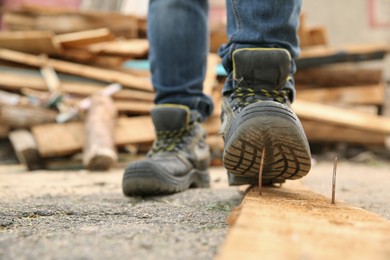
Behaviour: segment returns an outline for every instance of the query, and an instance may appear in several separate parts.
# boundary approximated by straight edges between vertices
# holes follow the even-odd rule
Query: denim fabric
[[[213,106],[211,98],[204,95],[202,91],[206,68],[208,49],[208,0],[151,0],[149,5],[148,22],[148,36],[150,43],[150,52],[149,59],[151,64],[152,80],[153,85],[156,91],[155,104],[173,103],[185,105],[194,110],[198,110],[202,115],[205,120],[212,112]]]
[[[156,92],[155,104],[173,103],[185,105],[200,112],[205,120],[212,113],[213,107],[212,100],[202,93],[206,67],[208,48],[208,0],[150,0],[148,18],[148,36],[150,43],[150,52],[149,59],[151,64],[152,82]],[[232,69],[231,55],[235,49],[246,47],[274,47],[287,49],[293,58],[297,56],[299,51],[297,35],[297,30],[301,5],[301,0],[226,0],[227,6],[227,21],[228,43],[220,48],[219,52],[224,66],[229,75],[224,88],[224,93],[232,89],[231,73]],[[288,88],[294,89],[293,83],[289,81]],[[295,70],[295,64],[292,64],[292,74]]]

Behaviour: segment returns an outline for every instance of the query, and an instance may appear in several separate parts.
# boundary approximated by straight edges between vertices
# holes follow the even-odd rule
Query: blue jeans
[[[211,115],[213,108],[212,100],[202,92],[205,75],[208,50],[208,0],[150,0],[148,19],[148,36],[150,43],[150,50],[149,59],[151,64],[152,82],[156,92],[155,104],[173,103],[185,105],[200,112],[204,119]],[[228,74],[223,93],[229,92],[232,88],[231,76],[232,72],[232,54],[234,50],[246,47],[269,47],[284,48],[288,50],[293,58],[297,56],[299,52],[297,33],[300,10],[302,4],[301,0],[226,0],[227,8],[227,25],[228,43],[222,46],[219,51],[224,66]],[[293,61],[291,74],[295,72],[295,65]],[[294,86],[290,81],[290,87],[294,92]]]

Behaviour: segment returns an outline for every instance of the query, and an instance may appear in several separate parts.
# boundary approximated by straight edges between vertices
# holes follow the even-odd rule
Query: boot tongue
[[[240,80],[244,81],[246,85],[256,89],[258,88],[270,90],[274,90],[280,88],[290,75],[291,61],[290,54],[285,49],[258,49],[255,48],[251,49],[239,49],[233,53],[234,78],[240,85]]]
[[[151,115],[155,128],[157,132],[164,131],[171,131],[180,129],[188,126],[190,122],[190,111],[187,107],[178,105],[158,105],[151,111]]]

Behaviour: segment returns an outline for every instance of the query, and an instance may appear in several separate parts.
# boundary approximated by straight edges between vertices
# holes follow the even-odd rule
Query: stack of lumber
[[[132,59],[144,59],[148,53],[148,43],[146,39],[145,19],[110,13],[92,13],[30,7],[25,7],[19,10],[6,11],[3,19],[8,31],[0,32],[0,138],[9,138],[20,161],[29,169],[66,167],[68,161],[76,161],[91,170],[106,170],[115,165],[124,153],[135,155],[145,152],[154,140],[155,133],[149,114],[153,106],[154,95],[149,71],[130,69],[122,66],[123,62]],[[355,143],[385,147],[385,141],[390,132],[390,119],[377,113],[384,111],[384,94],[383,68],[358,68],[357,64],[367,60],[375,59],[381,62],[389,50],[388,46],[362,46],[331,49],[316,35],[315,40],[307,41],[308,47],[304,48],[297,62],[299,69],[296,78],[299,96],[293,107],[301,118],[310,141]],[[220,124],[222,76],[217,77],[216,66],[221,62],[216,54],[210,54],[204,88],[204,92],[212,97],[215,103],[215,112],[204,124],[209,135],[208,141],[218,164],[224,142],[218,133]],[[375,113],[366,113],[367,108],[376,108]],[[300,33],[313,34],[313,30],[304,30]]]

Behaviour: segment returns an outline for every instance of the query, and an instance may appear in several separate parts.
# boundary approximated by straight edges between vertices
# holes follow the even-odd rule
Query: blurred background
[[[111,136],[97,149],[108,157],[106,165],[95,167],[107,170],[121,162],[127,162],[144,155],[153,141],[154,133],[149,116],[154,96],[151,84],[148,64],[147,17],[148,1],[144,0],[51,0],[2,0],[1,5],[0,60],[0,134],[1,141],[0,162],[22,162],[29,169],[61,169],[71,167],[95,168],[89,164],[94,157],[88,144],[96,142],[96,136]],[[390,61],[387,54],[390,48],[390,0],[361,0],[329,1],[311,0],[304,1],[299,30],[301,56],[297,59],[298,71],[296,75],[297,97],[294,108],[301,119],[316,158],[330,158],[336,154],[349,159],[379,157],[387,160],[390,128],[389,89]],[[221,97],[220,92],[226,76],[216,53],[220,45],[226,42],[225,0],[211,0],[209,21],[210,27],[210,52],[204,92],[213,97],[216,107],[214,115],[205,123],[213,156],[213,165],[220,165],[223,144],[218,132]],[[108,126],[100,133],[96,133],[99,124]],[[94,121],[96,115],[100,121]]]

